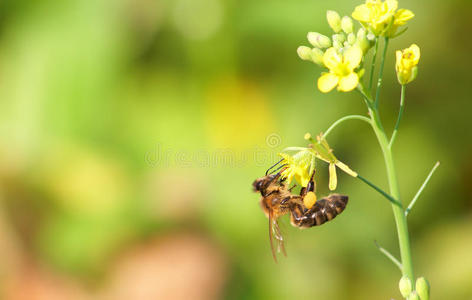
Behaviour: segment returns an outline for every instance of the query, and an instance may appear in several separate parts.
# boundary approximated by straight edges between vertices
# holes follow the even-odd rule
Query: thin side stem
[[[374,242],[376,246],[379,250],[381,252],[388,258],[402,271],[403,266],[402,265],[389,251],[380,246],[377,242],[378,241],[374,241]]]
[[[369,124],[371,124],[371,120],[367,117],[359,115],[349,115],[344,117],[343,117],[334,122],[326,131],[323,135],[323,138],[326,138],[331,131],[337,126],[343,122],[348,120],[355,119],[364,121],[368,123]]]
[[[378,36],[375,40],[375,44],[374,49],[371,66],[369,81],[369,85],[368,87],[369,91],[372,91],[372,87],[374,74],[376,60],[378,48],[378,40],[379,42]]]
[[[397,135],[400,122],[401,121],[404,109],[404,102],[406,85],[402,85],[401,91],[400,104],[399,112],[395,127],[390,140],[389,144],[389,148],[392,148],[392,146],[394,142]]]
[[[440,164],[439,160],[433,167],[422,185],[416,194],[413,199],[410,203],[405,211],[405,215],[406,217],[409,213],[424,189],[432,176]]]
[[[358,174],[357,178],[358,178],[365,183],[377,191],[381,194],[388,200],[393,204],[402,207],[402,206],[401,202],[400,202],[384,191],[371,182],[365,178]]]
[[[375,100],[375,107],[377,108],[379,103],[379,99],[380,91],[382,83],[384,66],[385,62],[386,54],[389,42],[389,38],[385,37],[384,49],[383,50],[380,67],[379,72],[378,80],[377,84]]]

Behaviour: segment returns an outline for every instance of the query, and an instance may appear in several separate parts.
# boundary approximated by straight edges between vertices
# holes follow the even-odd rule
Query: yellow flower
[[[406,24],[407,21],[414,17],[414,15],[410,10],[404,9],[397,10],[398,6],[398,0],[387,0],[383,2],[380,0],[366,0],[365,4],[357,6],[352,14],[352,17],[368,28],[377,36],[385,36],[390,37],[394,36],[398,27]]]
[[[317,137],[317,142],[312,139],[310,134],[306,134],[304,138],[312,142],[310,146],[312,153],[318,158],[328,163],[329,163],[329,190],[335,190],[337,186],[337,181],[336,166],[351,176],[356,177],[358,176],[358,174],[336,158],[333,153],[333,149],[331,149],[328,143],[325,138],[323,138],[321,134]]]
[[[281,163],[287,165],[286,169],[281,173],[281,177],[286,179],[287,184],[290,184],[294,178],[302,187],[306,187],[309,182],[311,178],[310,174],[310,170],[312,162],[312,155],[306,151],[302,151],[292,156],[285,153],[280,153],[281,157],[285,159]]]
[[[325,53],[323,57],[323,64],[329,69],[329,73],[324,73],[318,80],[318,87],[321,92],[326,93],[330,91],[335,87],[338,86],[337,90],[347,92],[356,88],[359,82],[359,75],[353,70],[358,67],[362,59],[363,51],[357,46],[353,46],[346,50],[343,55],[338,54],[335,48],[331,47]]]
[[[400,9],[395,13],[394,17],[394,21],[386,33],[386,36],[390,37],[394,36],[398,28],[406,24],[408,20],[412,19],[414,17],[414,13],[411,11],[407,9]]]
[[[417,65],[419,61],[420,57],[420,48],[416,44],[412,44],[410,47],[403,50],[396,50],[396,68],[397,76],[399,83],[403,85],[408,83],[412,81],[416,78],[417,74]]]

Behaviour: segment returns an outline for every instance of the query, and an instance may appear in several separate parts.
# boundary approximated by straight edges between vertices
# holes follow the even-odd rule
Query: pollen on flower
[[[291,183],[294,178],[302,187],[306,187],[311,178],[310,174],[310,170],[311,166],[312,156],[309,152],[305,151],[301,151],[292,156],[285,153],[280,153],[280,155],[283,159],[282,164],[286,165],[285,169],[281,172],[281,177],[286,180],[287,184]]]

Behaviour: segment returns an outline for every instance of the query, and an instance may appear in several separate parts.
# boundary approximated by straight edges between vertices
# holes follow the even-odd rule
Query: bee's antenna
[[[272,173],[276,172],[282,168],[286,166],[287,166],[287,164],[283,164],[276,169],[271,171],[270,174],[274,174]]]
[[[265,174],[267,176],[269,171],[279,164],[279,163],[283,161],[283,159],[282,159],[268,169],[267,170]]]

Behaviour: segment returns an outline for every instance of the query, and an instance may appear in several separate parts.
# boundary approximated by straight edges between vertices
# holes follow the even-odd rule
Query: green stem
[[[369,91],[372,91],[372,86],[374,74],[376,60],[378,48],[378,41],[379,41],[378,37],[376,37],[375,42],[374,51],[372,59],[370,74],[369,81],[369,87],[368,85]]]
[[[385,162],[388,178],[390,194],[393,198],[401,202],[400,199],[400,194],[396,172],[392,153],[390,148],[389,143],[381,122],[379,113],[377,107],[370,107],[369,110],[372,120],[372,126],[377,137],[379,143],[382,150]],[[392,207],[396,224],[400,250],[402,266],[402,274],[407,276],[413,280],[414,276],[409,236],[407,222],[403,207],[398,205],[392,204]]]
[[[392,146],[394,142],[397,135],[400,122],[401,121],[404,109],[404,101],[406,85],[402,85],[401,91],[400,106],[399,112],[395,127],[390,140],[389,144],[389,148],[392,148]]]
[[[402,264],[387,250],[382,247],[375,241],[374,242],[376,246],[379,250],[382,253],[388,258],[401,270],[402,270]]]
[[[410,203],[405,211],[405,216],[407,216],[416,202],[419,197],[429,181],[435,171],[440,164],[439,160],[434,166],[430,172],[422,185],[416,194],[413,199]]]
[[[386,55],[387,50],[389,42],[389,38],[385,37],[385,41],[384,46],[379,72],[378,80],[377,84],[375,102],[375,107],[377,108],[379,103],[379,99],[381,84],[382,86],[383,73]]]
[[[365,178],[358,174],[357,178],[359,179],[377,191],[390,201],[391,203],[396,205],[402,207],[402,206],[401,202],[400,202],[381,189]]]
[[[355,119],[364,121],[368,123],[369,124],[371,124],[371,120],[368,118],[364,116],[358,115],[349,115],[344,117],[343,117],[334,122],[326,131],[323,135],[323,138],[326,138],[331,131],[341,123],[347,120]]]

